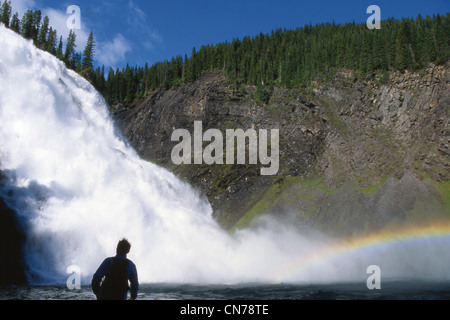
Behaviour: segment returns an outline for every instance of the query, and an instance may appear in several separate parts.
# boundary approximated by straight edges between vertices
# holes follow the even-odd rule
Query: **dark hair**
[[[128,241],[128,240],[124,238],[125,239],[120,240],[118,244],[116,249],[116,253],[119,255],[125,255],[129,253],[131,246],[131,245]]]

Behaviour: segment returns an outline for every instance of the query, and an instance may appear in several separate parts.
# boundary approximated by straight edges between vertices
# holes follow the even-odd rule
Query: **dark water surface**
[[[399,281],[382,282],[381,289],[369,290],[365,283],[319,284],[278,284],[274,285],[254,284],[228,285],[188,285],[166,284],[142,284],[139,291],[138,300],[275,300],[450,300],[450,281]],[[70,290],[64,286],[12,286],[8,287],[0,287],[0,300],[95,300],[90,286],[84,286],[79,290]]]

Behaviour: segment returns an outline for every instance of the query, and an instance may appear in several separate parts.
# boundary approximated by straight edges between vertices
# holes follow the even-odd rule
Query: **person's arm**
[[[98,296],[100,289],[100,284],[103,278],[106,274],[108,268],[110,264],[109,258],[104,260],[97,270],[93,276],[91,283],[92,288],[93,292],[96,296]]]
[[[130,262],[127,267],[128,267],[128,274],[130,282],[130,295],[132,300],[134,300],[137,298],[137,294],[139,286],[137,270],[135,264],[131,262]]]

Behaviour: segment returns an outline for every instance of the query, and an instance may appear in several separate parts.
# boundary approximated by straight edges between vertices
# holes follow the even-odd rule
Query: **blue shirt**
[[[113,257],[109,257],[104,260],[98,269],[95,273],[92,280],[92,287],[95,294],[98,295],[98,289],[100,288],[100,284],[102,280],[106,275],[110,269],[114,262]],[[137,293],[139,286],[137,271],[135,264],[130,260],[126,268],[129,282],[130,280],[130,295],[133,300],[137,298]],[[119,255],[116,255],[116,259],[117,258],[123,261],[127,257]],[[126,296],[123,298],[126,300]]]

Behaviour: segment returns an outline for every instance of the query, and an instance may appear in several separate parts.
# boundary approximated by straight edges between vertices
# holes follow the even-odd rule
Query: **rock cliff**
[[[449,218],[449,139],[448,114],[450,102],[449,67],[449,62],[444,66],[431,65],[421,72],[375,74],[363,79],[351,71],[343,70],[330,78],[318,79],[307,86],[290,89],[274,87],[267,89],[270,98],[264,103],[258,99],[258,88],[242,85],[231,85],[222,73],[207,73],[194,83],[177,87],[169,91],[157,90],[133,105],[116,107],[114,117],[121,131],[144,159],[162,165],[204,192],[213,206],[215,218],[226,228],[239,228],[249,226],[256,217],[266,213],[302,226],[313,226],[347,234],[363,232],[406,221],[420,221],[432,219]],[[214,129],[280,129],[280,170],[276,176],[260,176],[260,165],[174,165],[171,160],[171,151],[178,142],[171,142],[172,131],[181,128],[193,131],[194,121],[203,121],[203,130]]]
[[[0,285],[22,284],[26,282],[26,278],[22,250],[25,239],[24,234],[19,225],[16,214],[4,201],[0,195]],[[4,183],[3,173],[0,170],[0,188],[2,188]]]

